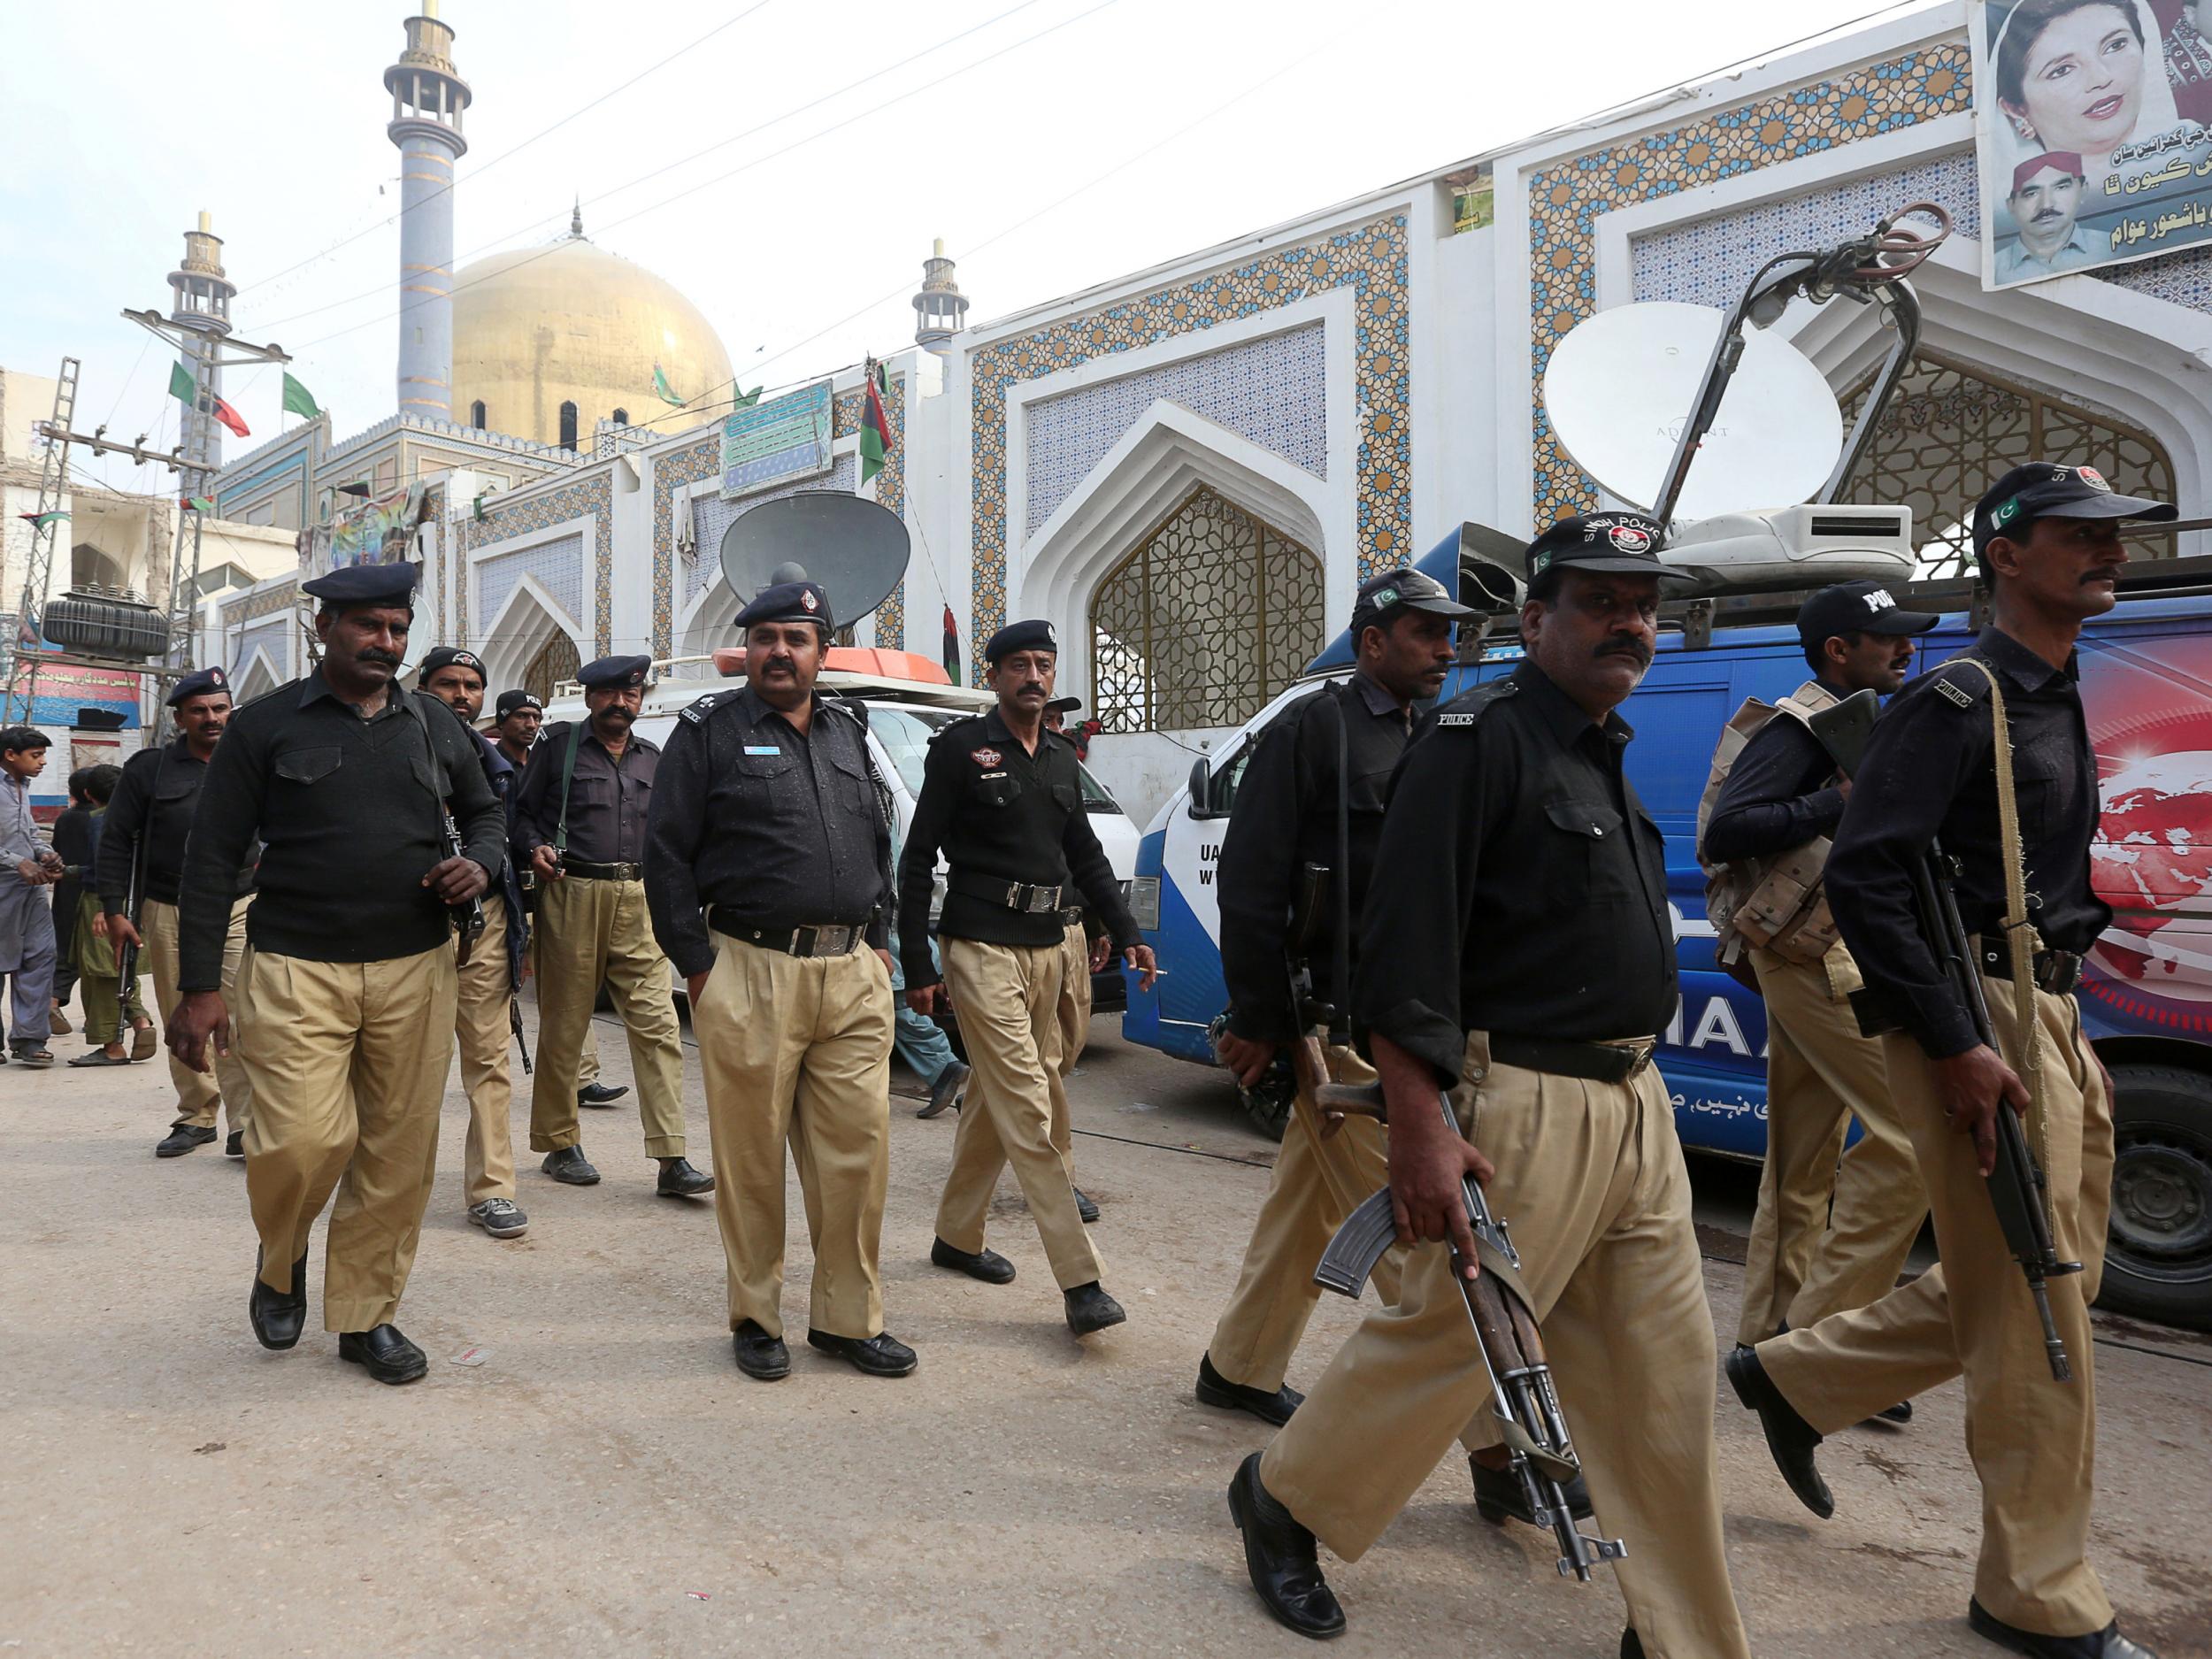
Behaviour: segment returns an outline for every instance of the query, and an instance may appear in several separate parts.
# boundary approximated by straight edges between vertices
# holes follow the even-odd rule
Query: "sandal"
[[[17,1050],[13,1056],[17,1063],[34,1069],[42,1069],[52,1066],[55,1063],[55,1056],[48,1050],[42,1048],[33,1051]]]
[[[96,1048],[86,1054],[73,1058],[65,1063],[69,1068],[114,1066],[126,1066],[132,1063],[128,1056],[111,1056],[102,1048]]]
[[[133,1027],[134,1033],[129,1060],[142,1062],[153,1058],[157,1051],[157,1040],[154,1027],[150,1021]]]

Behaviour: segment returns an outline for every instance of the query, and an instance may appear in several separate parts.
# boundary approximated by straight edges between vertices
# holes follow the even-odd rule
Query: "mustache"
[[[2062,211],[2053,208],[2040,211],[2032,217],[2032,222],[2038,225],[2062,219],[2065,216]]]
[[[2078,580],[2078,586],[2101,582],[2116,583],[2117,567],[2107,567],[2085,572]]]
[[[626,722],[634,721],[636,717],[633,711],[620,704],[611,704],[600,710],[599,718],[608,719],[615,719]]]
[[[764,676],[779,672],[795,673],[795,661],[789,657],[771,657],[764,664],[762,672]]]
[[[1016,695],[1021,696],[1033,695],[1042,696],[1046,689],[1040,682],[1027,682],[1017,688]]]
[[[402,664],[402,657],[397,654],[377,647],[366,647],[357,652],[357,663],[382,664],[396,671]]]
[[[1654,654],[1651,649],[1640,641],[1631,639],[1617,639],[1599,647],[1594,654],[1599,659],[1616,655],[1629,657],[1640,666],[1649,664]]]

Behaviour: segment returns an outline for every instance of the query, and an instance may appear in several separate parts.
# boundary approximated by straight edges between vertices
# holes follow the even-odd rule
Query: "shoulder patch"
[[[1490,708],[1517,693],[1519,683],[1510,679],[1501,679],[1463,693],[1439,709],[1432,719],[1433,726],[1441,729],[1464,729],[1475,727]]]
[[[1470,726],[1475,725],[1479,717],[1477,712],[1463,711],[1440,715],[1437,724],[1440,727],[1446,728]]]
[[[1935,683],[1936,691],[1960,708],[1971,707],[1975,700],[1971,693],[1947,680],[1938,680]]]
[[[703,724],[729,694],[718,691],[703,695],[680,710],[680,718],[695,726]]]
[[[843,697],[824,697],[821,701],[822,707],[834,710],[865,730],[869,726],[869,716],[866,705],[857,701]]]
[[[1992,687],[1990,675],[1978,659],[1966,656],[1954,658],[1937,668],[1931,677],[1934,691],[1960,710],[1970,709],[1988,698]]]

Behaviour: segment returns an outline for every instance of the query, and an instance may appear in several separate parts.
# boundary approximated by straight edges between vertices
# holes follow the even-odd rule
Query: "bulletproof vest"
[[[1764,947],[1790,962],[1809,964],[1821,961],[1839,938],[1821,885],[1831,842],[1825,836],[1773,856],[1715,864],[1702,857],[1706,829],[1733,764],[1755,734],[1778,716],[1808,723],[1812,715],[1840,700],[1815,679],[1772,705],[1749,697],[1724,728],[1696,815],[1696,843],[1707,881],[1707,915],[1717,933],[1716,958],[1724,966],[1740,960],[1748,946]]]

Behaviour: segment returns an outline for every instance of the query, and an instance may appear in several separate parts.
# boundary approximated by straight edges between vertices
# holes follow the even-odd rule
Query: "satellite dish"
[[[902,578],[910,556],[910,539],[901,517],[872,501],[840,492],[808,491],[764,503],[742,513],[723,534],[718,559],[729,587],[742,606],[767,588],[789,580],[813,580],[824,588],[837,626],[848,627],[879,607]]]
[[[1681,433],[1688,423],[1725,317],[1719,310],[1680,303],[1650,301],[1602,311],[1572,328],[1554,350],[1543,380],[1543,400],[1555,434],[1571,459],[1612,495],[1647,511],[1656,502]],[[1710,429],[1690,467],[1675,517],[1694,520],[1729,512],[1796,505],[1819,492],[1835,467],[1844,441],[1841,411],[1824,376],[1809,357],[1769,331],[1745,330],[1743,356]]]

